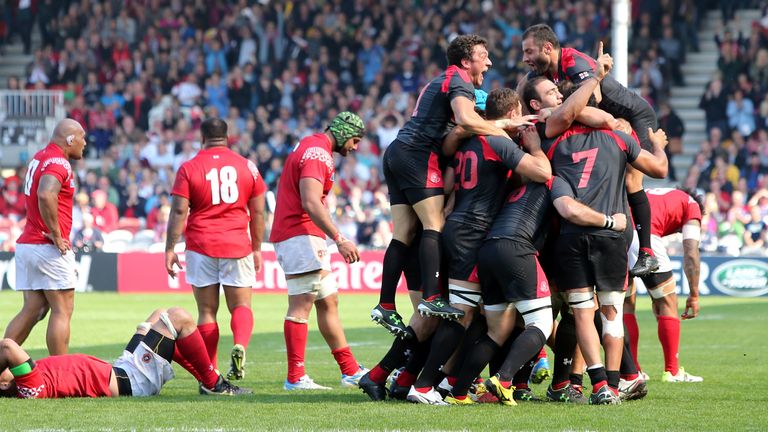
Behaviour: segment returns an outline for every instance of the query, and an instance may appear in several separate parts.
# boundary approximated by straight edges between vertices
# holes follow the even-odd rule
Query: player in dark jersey
[[[419,377],[410,389],[407,399],[413,402],[429,404],[443,404],[442,398],[434,388],[441,368],[460,344],[466,330],[471,323],[480,299],[480,288],[476,273],[476,253],[503,201],[503,195],[498,192],[505,190],[511,171],[535,181],[543,182],[551,178],[551,166],[541,150],[538,135],[532,127],[522,134],[522,141],[527,153],[508,137],[477,135],[462,144],[454,156],[449,173],[455,173],[453,182],[455,198],[453,210],[447,218],[443,234],[445,241],[444,253],[448,269],[449,299],[451,305],[462,311],[464,315],[459,322],[446,320],[441,323],[433,339],[429,356]],[[521,108],[519,96],[512,89],[501,88],[491,92],[486,103],[486,117],[492,120],[519,117]],[[462,133],[454,129],[453,134]]]
[[[623,331],[621,311],[623,302],[623,291],[626,285],[626,261],[623,256],[629,240],[606,229],[600,230],[586,228],[564,221],[561,227],[557,250],[558,258],[562,260],[558,286],[567,292],[569,304],[573,308],[579,345],[586,361],[593,384],[593,392],[590,403],[618,403],[618,372],[623,346]],[[543,148],[552,162],[555,173],[569,183],[577,199],[595,210],[608,214],[625,211],[624,184],[625,167],[628,162],[650,176],[661,178],[667,174],[667,160],[664,151],[666,136],[662,130],[648,131],[653,145],[653,154],[640,148],[639,143],[624,132],[590,128],[576,123],[555,139],[545,142]],[[556,108],[551,117],[558,118],[563,110],[556,84],[546,78],[538,77],[527,82],[524,92],[525,102],[529,109]],[[600,363],[599,354],[600,343],[594,323],[594,298],[593,289],[596,285],[600,299],[603,339],[606,355],[606,368]],[[570,97],[577,96],[581,88]]]
[[[609,216],[597,212],[575,201],[569,185],[561,179],[554,177],[544,184],[527,183],[512,191],[495,219],[486,239],[478,253],[478,272],[482,286],[482,295],[489,332],[478,340],[464,363],[455,385],[446,400],[450,404],[468,404],[473,402],[467,396],[467,391],[473,380],[512,334],[518,312],[522,315],[526,329],[512,342],[510,350],[498,371],[485,385],[504,405],[515,405],[514,398],[515,388],[511,386],[512,378],[522,365],[541,349],[552,331],[553,323],[549,285],[540,265],[537,256],[546,239],[552,217],[550,189],[563,189],[558,195],[557,205],[573,223],[601,227],[608,218],[616,221],[614,229],[623,231],[626,224],[626,216],[620,213]]]
[[[180,354],[184,359],[180,365],[190,372],[200,384],[200,393],[206,395],[233,395],[250,394],[250,390],[231,385],[214,367],[206,349],[205,344],[192,316],[183,308],[174,307],[155,310],[146,320],[138,325],[135,333],[125,348],[122,355],[112,364],[94,357],[82,354],[56,355],[34,361],[20,346],[10,339],[0,340],[0,396],[31,398],[146,396],[157,395],[165,383],[175,376],[169,362]]]
[[[484,38],[474,35],[462,35],[453,40],[447,50],[449,67],[422,89],[411,118],[400,131],[396,140],[388,147],[383,160],[383,168],[392,204],[393,238],[385,254],[380,302],[372,312],[372,318],[392,331],[404,332],[402,319],[396,312],[394,303],[396,287],[408,256],[408,251],[419,221],[423,228],[419,247],[424,301],[418,307],[425,314],[457,319],[462,315],[461,311],[451,307],[442,298],[439,291],[439,274],[441,250],[441,232],[444,224],[443,209],[444,204],[442,171],[440,165],[441,143],[454,125],[461,125],[470,133],[487,136],[505,136],[504,130],[531,124],[525,118],[509,119],[495,122],[482,119],[474,110],[474,87],[483,84],[483,74],[491,65]]]
[[[523,59],[532,69],[527,78],[542,74],[556,83],[567,80],[580,84],[596,71],[596,62],[591,57],[572,48],[561,48],[557,37],[550,27],[545,24],[538,24],[528,28],[524,33],[522,43]],[[653,108],[638,94],[633,92],[622,85],[612,76],[607,76],[595,92],[600,108],[617,117],[627,119],[638,136],[642,148],[652,151],[652,143],[647,129],[656,130],[658,123]],[[626,181],[628,198],[640,240],[641,255],[631,273],[634,276],[643,276],[658,268],[658,262],[653,255],[650,239],[650,207],[642,185],[643,175],[632,168],[628,168]],[[525,80],[518,85],[519,90],[525,86]]]

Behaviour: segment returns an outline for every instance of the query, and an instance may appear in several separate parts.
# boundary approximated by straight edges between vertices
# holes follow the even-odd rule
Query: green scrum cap
[[[357,115],[348,111],[344,111],[335,116],[327,128],[331,133],[336,141],[337,147],[341,147],[350,139],[357,137],[363,137],[365,130],[365,126],[363,120]]]

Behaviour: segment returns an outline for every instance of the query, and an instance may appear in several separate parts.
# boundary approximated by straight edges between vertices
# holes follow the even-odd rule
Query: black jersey
[[[397,138],[405,146],[428,147],[439,154],[444,137],[455,125],[451,102],[455,98],[461,96],[474,101],[474,87],[469,76],[466,71],[454,65],[447,68],[442,74],[431,81],[422,89],[411,117],[399,132]]]
[[[535,252],[543,246],[552,221],[552,208],[550,195],[553,179],[545,183],[529,182],[513,190],[507,197],[501,209],[497,215],[487,236],[488,239],[511,239],[530,248],[530,252]]]
[[[452,162],[455,173],[455,200],[454,209],[447,219],[472,225],[485,229],[489,227],[502,204],[505,196],[507,181],[511,174],[511,170],[515,169],[525,154],[515,142],[506,137],[492,136],[474,136],[463,144],[456,153]]]
[[[567,182],[577,200],[596,211],[610,215],[619,212],[625,212],[626,205],[625,192],[625,178],[626,164],[636,160],[641,150],[636,139],[622,132],[590,128],[577,124],[572,126],[557,139],[544,141],[542,149],[552,163],[554,174]],[[579,226],[563,220],[561,234],[569,233],[592,232],[615,237],[615,232],[592,227]]]

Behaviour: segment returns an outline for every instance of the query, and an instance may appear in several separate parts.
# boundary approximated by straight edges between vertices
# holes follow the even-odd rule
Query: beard
[[[538,74],[544,74],[549,70],[550,61],[548,57],[544,56],[540,56],[534,60],[533,70]]]

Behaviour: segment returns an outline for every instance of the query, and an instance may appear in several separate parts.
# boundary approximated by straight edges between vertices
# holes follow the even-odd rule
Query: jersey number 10
[[[237,172],[235,168],[231,166],[222,166],[220,172],[217,168],[213,168],[206,174],[205,179],[210,182],[212,199],[212,205],[217,205],[223,202],[227,204],[235,203],[239,197],[239,191],[237,185]]]

